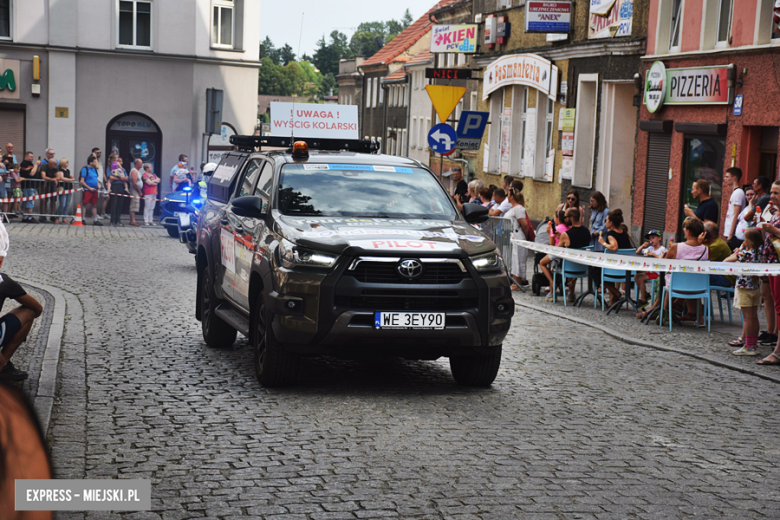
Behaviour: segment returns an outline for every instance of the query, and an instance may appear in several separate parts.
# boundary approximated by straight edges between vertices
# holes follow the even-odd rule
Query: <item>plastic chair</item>
[[[602,307],[602,311],[605,311],[605,295],[604,282],[619,283],[626,283],[626,270],[602,268],[601,275],[601,287],[602,291],[601,295]],[[604,251],[608,254],[614,254],[630,256],[636,254],[636,249],[618,249],[616,252],[612,253],[607,250]],[[596,302],[594,298],[594,308],[596,308]],[[635,274],[635,272],[632,272],[632,279]]]
[[[726,299],[729,318],[729,325],[733,324],[732,315],[732,304],[733,296],[735,293],[735,287],[711,286],[711,291],[715,291],[717,300],[719,305],[720,319],[721,323],[724,323],[723,304],[723,300]],[[744,319],[740,311],[741,320],[744,325]],[[712,313],[714,319],[714,306],[712,306]]]
[[[669,273],[670,279],[670,284],[668,288],[664,286],[662,296],[662,304],[660,316],[659,325],[662,325],[665,295],[669,293],[669,328],[672,332],[672,306],[671,302],[672,298],[687,299],[704,299],[705,305],[704,311],[707,318],[707,327],[708,333],[711,329],[711,289],[709,281],[709,275],[692,273]],[[697,304],[697,318],[696,322],[697,328],[700,317],[699,310]]]
[[[588,266],[564,259],[562,259],[562,266],[560,271],[553,276],[553,302],[556,302],[557,295],[556,290],[558,276],[559,274],[562,280],[564,305],[567,306],[567,288],[566,279],[569,278],[580,279],[580,292],[583,292],[583,279],[588,278]],[[586,247],[581,250],[587,249]]]

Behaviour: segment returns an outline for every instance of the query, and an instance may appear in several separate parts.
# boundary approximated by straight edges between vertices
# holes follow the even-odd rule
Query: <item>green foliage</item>
[[[354,55],[369,57],[376,53],[380,48],[376,38],[380,38],[383,46],[388,43],[410,25],[414,21],[408,8],[400,21],[392,20],[385,22],[374,21],[361,23],[351,38],[349,46]]]
[[[344,58],[348,59],[353,57],[346,35],[334,29],[330,35],[329,41],[326,41],[324,36],[317,42],[317,46],[312,61],[322,74],[329,74],[338,75],[339,59]]]

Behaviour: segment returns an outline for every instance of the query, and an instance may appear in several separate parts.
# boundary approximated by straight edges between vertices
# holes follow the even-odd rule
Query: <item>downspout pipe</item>
[[[404,157],[409,157],[410,139],[411,134],[410,119],[410,115],[412,92],[411,75],[406,68],[404,68],[405,74],[406,84],[408,91],[406,110],[406,129],[407,133],[406,144],[404,152]]]
[[[386,124],[387,118],[387,107],[389,99],[387,86],[380,79],[381,87],[384,93],[383,96],[383,104],[382,127],[382,134],[383,136],[381,149],[381,153],[386,154],[387,130]]]

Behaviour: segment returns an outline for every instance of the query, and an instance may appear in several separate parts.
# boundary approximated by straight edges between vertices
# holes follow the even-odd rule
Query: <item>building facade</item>
[[[15,85],[0,89],[0,142],[13,142],[17,153],[28,149],[41,156],[46,148],[54,148],[57,158],[69,157],[72,170],[82,167],[93,147],[119,152],[127,165],[136,157],[150,163],[165,179],[163,191],[168,191],[167,173],[182,153],[197,167],[206,153],[203,149],[206,114],[206,88],[224,90],[223,120],[239,133],[253,134],[256,123],[260,3],[249,0],[93,0],[14,0],[0,3],[0,58],[4,71],[12,71]]]
[[[338,97],[338,103],[344,105],[353,105],[357,106],[358,114],[362,114],[363,102],[363,97],[362,93],[363,85],[363,77],[358,67],[366,59],[360,56],[350,59],[341,59],[339,65],[339,73],[336,77],[339,86]],[[362,118],[359,118],[359,131],[358,135],[363,136],[362,125]]]
[[[591,193],[596,190],[603,192],[611,208],[621,208],[628,217],[632,211],[632,187],[637,114],[635,103],[634,76],[640,69],[646,36],[647,8],[644,3],[625,0],[610,2],[573,2],[566,5],[570,18],[569,32],[551,33],[539,32],[529,25],[526,32],[527,11],[526,3],[515,0],[474,0],[474,22],[480,24],[480,48],[474,59],[481,69],[482,89],[478,105],[480,110],[490,112],[490,123],[478,155],[479,171],[486,184],[495,184],[499,175],[511,175],[523,179],[527,211],[533,219],[549,218],[570,189],[577,189],[586,208]]]
[[[690,195],[691,184],[698,179],[708,180],[712,197],[721,205],[720,226],[725,235],[724,224],[732,187],[723,185],[724,170],[735,165],[743,170],[742,184],[747,184],[761,174],[773,181],[778,178],[778,149],[780,145],[780,111],[773,102],[780,94],[780,31],[773,21],[773,0],[650,0],[648,41],[642,76],[643,93],[637,145],[633,227],[664,229],[667,236],[680,235],[685,203],[695,208],[697,203]],[[665,86],[658,85],[656,79],[664,79]]]

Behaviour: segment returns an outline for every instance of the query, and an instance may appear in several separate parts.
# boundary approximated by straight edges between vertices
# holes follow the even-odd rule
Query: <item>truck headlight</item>
[[[492,271],[497,271],[502,269],[504,265],[503,261],[497,250],[493,250],[495,251],[485,254],[471,257],[472,264],[476,270],[481,272]]]
[[[279,256],[282,266],[286,268],[302,267],[331,268],[336,262],[339,256],[300,247],[285,239],[282,239],[279,244]]]

